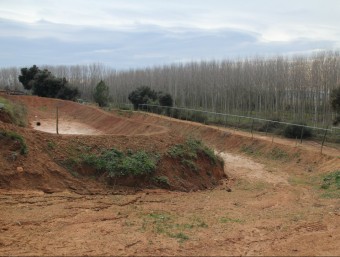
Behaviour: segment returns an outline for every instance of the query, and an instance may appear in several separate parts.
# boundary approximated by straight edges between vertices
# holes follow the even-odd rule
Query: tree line
[[[193,62],[138,69],[119,71],[101,64],[62,66],[45,66],[41,67],[50,71],[57,77],[66,78],[70,84],[76,86],[84,99],[93,100],[93,92],[99,81],[103,80],[108,86],[113,103],[127,103],[129,95],[132,91],[141,86],[147,86],[156,91],[162,91],[171,95],[175,106],[209,110],[218,112],[292,121],[303,121],[316,125],[328,125],[336,115],[330,103],[330,97],[332,90],[340,86],[340,52],[331,52],[320,52],[312,55],[290,56],[280,56],[269,58],[260,57],[217,61],[207,61]],[[21,88],[18,78],[20,70],[16,68],[2,68],[0,72],[0,87],[7,86]]]

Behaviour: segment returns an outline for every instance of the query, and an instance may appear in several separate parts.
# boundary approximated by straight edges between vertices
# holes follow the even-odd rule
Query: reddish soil
[[[27,157],[18,155],[12,163],[7,155],[18,149],[14,142],[2,140],[0,151],[1,155],[0,214],[0,255],[180,255],[184,256],[205,255],[298,255],[340,255],[340,205],[339,198],[324,197],[326,191],[320,188],[324,174],[340,169],[340,151],[334,148],[326,147],[323,154],[307,142],[295,147],[295,141],[281,139],[271,142],[271,138],[253,137],[243,132],[227,130],[183,121],[178,121],[154,115],[134,114],[129,118],[106,113],[93,107],[82,106],[72,103],[64,113],[65,120],[72,120],[100,131],[103,135],[57,135],[21,128],[0,122],[0,128],[19,132],[26,139],[30,151]],[[75,178],[64,168],[57,164],[66,157],[70,148],[87,146],[114,147],[121,149],[141,149],[163,153],[171,145],[181,142],[188,136],[200,138],[216,150],[225,161],[225,171],[229,178],[213,189],[190,192],[169,191],[164,189],[141,189],[133,191],[123,187],[113,191],[111,187],[89,177]],[[29,97],[20,97],[32,110],[45,105],[51,111],[30,112],[30,121],[33,128],[37,115],[42,122],[54,113],[51,100]],[[180,166],[165,158],[158,172],[171,177],[171,170],[183,173]],[[195,173],[188,173],[186,181],[195,182]],[[119,129],[108,123],[109,119],[116,119]],[[54,146],[52,153],[48,146],[52,141]],[[208,163],[202,160],[201,168]],[[89,116],[98,121],[87,120]],[[81,117],[83,111],[88,113]],[[103,128],[99,122],[104,122]],[[218,174],[211,173],[217,178]]]

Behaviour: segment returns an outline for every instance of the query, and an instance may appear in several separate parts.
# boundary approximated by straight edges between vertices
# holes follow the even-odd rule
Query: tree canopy
[[[138,109],[138,105],[141,104],[154,103],[158,98],[157,92],[149,88],[151,87],[146,86],[142,86],[133,91],[129,94],[128,98],[133,105],[134,107],[134,109]]]
[[[109,89],[108,87],[102,79],[97,85],[94,92],[93,96],[96,103],[98,103],[99,106],[102,107],[108,106],[110,96],[109,95]]]
[[[152,104],[156,105],[169,106],[169,107],[173,106],[173,100],[171,95],[170,94],[166,94],[161,91],[157,92],[149,87],[147,86],[141,86],[136,89],[129,94],[128,98],[133,105],[135,110],[139,108],[137,107],[141,104]]]
[[[24,88],[28,90],[32,90],[32,94],[44,97],[58,98],[68,100],[74,100],[79,94],[78,89],[70,86],[65,78],[57,78],[49,71],[47,69],[41,70],[35,65],[31,66],[33,67],[27,68],[21,68],[21,75],[19,75],[19,81],[23,84]]]

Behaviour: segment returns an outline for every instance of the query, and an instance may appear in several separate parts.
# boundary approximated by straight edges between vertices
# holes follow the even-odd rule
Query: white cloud
[[[119,58],[119,62],[134,66],[133,61],[138,57],[138,65],[163,62],[183,60],[218,58],[232,56],[312,51],[316,49],[333,49],[340,46],[340,17],[337,12],[340,8],[340,1],[336,0],[274,0],[244,0],[240,1],[222,0],[81,0],[1,0],[0,9],[0,49],[12,49],[14,56],[22,57],[15,53],[14,46],[21,47],[25,44],[29,44],[32,51],[38,56],[43,49],[45,50],[44,62],[49,63],[90,60],[95,61],[113,62]],[[74,57],[69,58],[60,53],[63,49]],[[0,65],[15,61],[5,57]],[[45,55],[52,52],[59,52],[59,57]],[[87,56],[83,59],[77,59],[77,56]],[[48,44],[41,46],[40,42],[48,42]],[[1,56],[8,56],[8,51]],[[24,54],[28,58],[34,56]],[[124,57],[128,61],[121,61]]]

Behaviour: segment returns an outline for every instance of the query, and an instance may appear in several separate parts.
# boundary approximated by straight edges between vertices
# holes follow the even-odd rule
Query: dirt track
[[[247,136],[187,122],[179,122],[154,116],[136,114],[127,120],[112,114],[119,124],[126,124],[118,128],[110,128],[108,120],[105,129],[95,127],[91,122],[91,128],[98,129],[104,133],[121,134],[122,132],[140,134],[147,128],[148,140],[160,140],[158,132],[198,136],[216,149],[225,160],[225,170],[231,179],[215,189],[197,192],[185,193],[162,190],[144,190],[134,194],[80,195],[67,190],[52,194],[39,191],[1,190],[0,199],[1,224],[0,243],[0,255],[172,255],[321,255],[340,255],[340,203],[338,199],[323,198],[319,183],[322,174],[340,169],[339,151],[330,149],[331,155],[321,155],[316,151],[303,147],[293,147],[289,139],[282,144],[268,142],[259,138],[253,140]],[[277,159],[271,154],[274,148],[289,154]],[[34,127],[36,114],[44,118],[45,109],[31,114],[31,122]],[[91,114],[93,109],[85,109],[89,112],[84,118],[101,116],[98,112]],[[127,123],[141,125],[129,129]],[[78,113],[73,117],[80,119]]]

